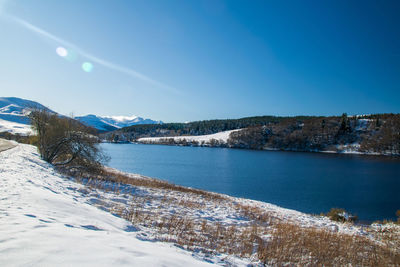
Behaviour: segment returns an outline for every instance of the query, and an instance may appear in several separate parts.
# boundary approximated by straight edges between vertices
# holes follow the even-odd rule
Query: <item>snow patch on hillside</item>
[[[370,119],[357,119],[357,124],[355,130],[358,131],[363,131],[368,130],[366,129],[370,126],[368,125],[374,120]]]
[[[232,130],[220,132],[213,134],[208,135],[190,136],[183,136],[161,137],[150,137],[140,138],[139,137],[138,142],[145,143],[159,143],[172,139],[176,142],[180,143],[185,141],[187,142],[191,142],[195,141],[199,143],[200,144],[204,143],[205,144],[210,144],[212,139],[213,140],[217,140],[221,145],[221,143],[226,144],[228,140],[231,133],[233,132],[240,131],[240,129],[236,130]]]
[[[138,122],[141,118],[137,116],[133,115],[134,116],[103,116],[103,118],[111,119],[118,122],[125,122],[129,121],[134,122]]]
[[[28,135],[32,135],[34,131],[33,130],[30,125],[14,122],[1,119],[0,120],[0,132],[8,132],[13,134]]]

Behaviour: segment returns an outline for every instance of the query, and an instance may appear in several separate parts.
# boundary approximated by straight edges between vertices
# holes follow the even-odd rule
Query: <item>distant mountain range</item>
[[[5,131],[13,133],[26,134],[30,131],[30,121],[28,116],[31,109],[44,109],[54,113],[56,113],[38,102],[14,97],[0,97],[0,132],[5,132]],[[141,124],[162,124],[162,122],[149,119],[144,119],[137,116],[105,116],[87,115],[74,118],[86,125],[97,129],[102,132],[111,131],[129,126]]]
[[[94,127],[100,131],[111,131],[130,126],[134,125],[145,124],[162,124],[162,121],[155,121],[150,119],[146,119],[136,116],[99,116],[90,114],[85,116],[75,117],[79,121],[88,126]]]

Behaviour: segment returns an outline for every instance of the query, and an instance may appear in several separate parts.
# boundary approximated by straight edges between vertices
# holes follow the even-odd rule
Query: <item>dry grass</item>
[[[176,185],[155,179],[145,178],[135,178],[131,176],[105,169],[103,175],[83,182],[89,187],[99,189],[117,194],[127,194],[131,195],[129,204],[115,204],[111,212],[129,221],[134,225],[143,227],[149,231],[155,239],[173,243],[185,249],[207,254],[224,254],[247,258],[260,263],[277,266],[289,265],[308,266],[400,266],[400,234],[398,229],[387,228],[383,229],[368,228],[369,236],[352,235],[314,228],[307,228],[286,222],[272,215],[262,208],[233,201],[227,197],[213,193]],[[247,223],[222,223],[217,220],[202,219],[191,216],[189,211],[196,210],[205,210],[220,206],[228,207],[235,213],[243,217]],[[146,188],[148,194],[141,194],[131,189],[138,187]],[[159,192],[152,196],[151,192]],[[174,212],[169,211],[173,208]]]
[[[300,265],[323,266],[341,266],[345,265],[358,266],[398,266],[400,263],[400,254],[398,250],[394,251],[389,247],[379,244],[366,237],[336,233],[321,229],[311,228],[303,228],[289,224],[281,223],[274,226],[275,231],[270,239],[261,241],[257,250],[258,258],[265,263],[276,265],[282,265],[289,262]]]
[[[313,266],[340,266],[344,265],[361,266],[398,266],[400,262],[400,252],[385,245],[380,245],[376,242],[366,237],[342,234],[315,228],[305,228],[287,223],[277,223],[268,227],[255,224],[248,226],[224,225],[218,222],[199,221],[173,214],[169,216],[162,216],[156,213],[148,213],[135,204],[129,210],[119,209],[119,215],[136,225],[142,225],[155,228],[157,232],[157,239],[174,243],[188,250],[199,251],[210,254],[221,253],[248,258],[254,255],[264,264],[281,266],[289,263],[302,266],[306,265]]]
[[[157,230],[157,239],[163,241],[172,242],[186,249],[194,251],[200,251],[209,254],[223,253],[245,257],[250,257],[255,250],[257,238],[256,232],[257,226],[247,227],[238,227],[234,225],[228,226],[218,222],[203,220],[195,220],[189,217],[186,217],[175,214],[164,216],[156,212],[148,212],[135,203],[126,209],[120,206],[116,208],[112,211],[136,225],[140,225],[150,227]]]

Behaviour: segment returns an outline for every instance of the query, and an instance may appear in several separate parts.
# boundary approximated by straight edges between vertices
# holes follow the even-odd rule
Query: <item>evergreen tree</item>
[[[378,130],[381,125],[381,121],[380,123],[379,116],[376,120],[376,127]]]
[[[345,133],[347,131],[348,125],[348,120],[347,113],[343,113],[341,117],[341,125],[339,131],[341,133]]]

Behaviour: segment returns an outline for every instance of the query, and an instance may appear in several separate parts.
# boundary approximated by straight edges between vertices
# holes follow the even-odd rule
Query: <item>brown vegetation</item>
[[[311,228],[303,228],[293,225],[283,223],[275,226],[275,230],[272,236],[269,240],[261,242],[258,251],[258,257],[265,263],[281,266],[286,263],[292,263],[297,265],[318,266],[395,266],[400,263],[400,253],[397,248],[394,249],[388,246],[380,245],[366,237],[336,233],[321,229]]]
[[[102,163],[106,158],[101,152],[98,146],[99,140],[92,130],[75,120],[66,117],[62,117],[57,114],[44,110],[33,110],[30,114],[31,124],[37,134],[37,145],[42,159],[54,165],[62,165],[79,170],[90,171],[92,174],[102,168]]]

